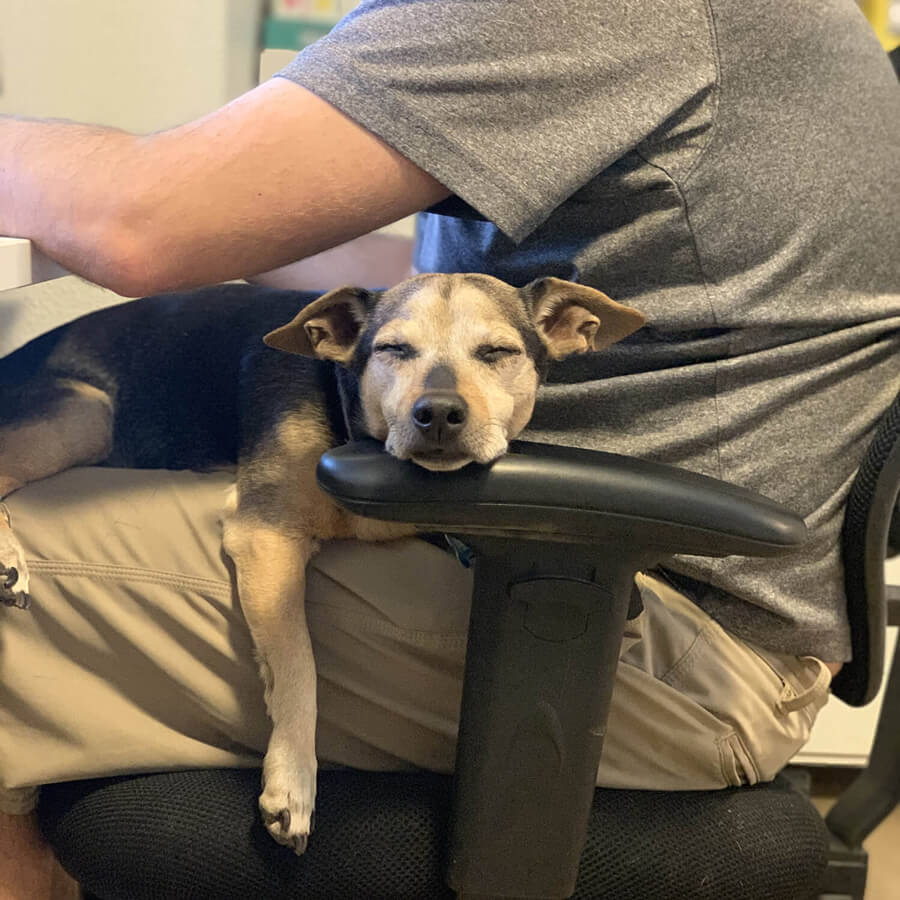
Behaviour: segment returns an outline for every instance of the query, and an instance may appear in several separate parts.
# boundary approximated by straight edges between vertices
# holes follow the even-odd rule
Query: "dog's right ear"
[[[366,325],[371,307],[378,293],[355,287],[342,287],[327,293],[306,307],[290,322],[268,333],[263,339],[266,346],[301,355],[326,359],[345,364],[351,360],[358,340]]]
[[[594,288],[553,277],[543,277],[519,290],[529,310],[538,332],[552,359],[562,359],[571,354],[600,350],[622,339],[642,327],[646,321],[644,315],[637,310],[616,302]]]

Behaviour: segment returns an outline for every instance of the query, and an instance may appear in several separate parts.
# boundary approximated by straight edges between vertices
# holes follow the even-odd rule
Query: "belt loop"
[[[779,700],[776,706],[777,710],[782,713],[788,713],[800,710],[809,704],[817,694],[827,689],[831,681],[831,672],[823,662],[815,657],[808,656],[798,658],[804,662],[812,662],[819,668],[815,679],[809,687],[799,693],[789,684],[785,683]]]

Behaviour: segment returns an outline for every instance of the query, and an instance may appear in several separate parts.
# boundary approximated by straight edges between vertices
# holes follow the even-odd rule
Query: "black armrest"
[[[365,517],[413,523],[427,530],[503,534],[529,539],[590,543],[606,537],[632,535],[646,547],[660,551],[720,556],[735,554],[770,556],[786,552],[804,542],[807,533],[803,521],[784,507],[742,488],[677,468],[614,454],[514,441],[508,454],[487,466],[472,464],[455,473],[432,473],[416,465],[390,457],[377,441],[360,441],[331,450],[322,457],[318,469],[319,485],[344,507]]]
[[[675,553],[770,556],[787,552],[805,540],[805,523],[782,506],[734,486],[672,467],[612,454],[520,442],[489,466],[470,465],[455,473],[433,473],[389,456],[376,441],[338,447],[322,456],[318,470],[319,485],[344,507],[360,515],[461,534],[475,551],[472,605],[458,738],[447,882],[463,897],[571,897],[587,826],[623,630],[636,573]]]

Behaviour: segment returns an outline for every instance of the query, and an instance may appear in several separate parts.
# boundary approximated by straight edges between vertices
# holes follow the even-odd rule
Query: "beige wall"
[[[54,116],[118,126],[133,131],[151,131],[182,123],[214,108],[256,84],[261,0],[0,0],[0,112],[39,116]]]

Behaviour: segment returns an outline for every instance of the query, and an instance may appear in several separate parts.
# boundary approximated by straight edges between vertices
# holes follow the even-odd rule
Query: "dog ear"
[[[551,357],[558,360],[574,353],[600,350],[624,338],[644,325],[646,320],[643,314],[633,308],[617,303],[597,289],[548,276],[532,282],[521,289],[521,294],[530,310],[533,322]]]
[[[343,287],[325,294],[307,306],[290,322],[266,334],[263,339],[265,344],[270,347],[301,355],[331,360],[345,364],[350,361],[361,333],[365,327],[371,305],[377,295],[362,288]]]

